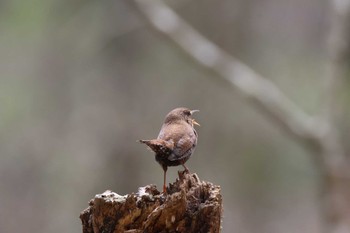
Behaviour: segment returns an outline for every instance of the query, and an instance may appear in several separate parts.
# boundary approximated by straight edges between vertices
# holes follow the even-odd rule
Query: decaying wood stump
[[[200,181],[196,174],[190,174],[183,172],[179,172],[179,177],[174,183],[169,186],[167,195],[162,194],[156,189],[155,185],[149,185],[145,187],[141,187],[138,192],[122,196],[108,190],[101,194],[96,195],[89,203],[89,207],[80,213],[83,229],[83,233],[140,233],[179,232],[194,233],[205,232],[216,233],[220,232],[220,228],[222,213],[222,198],[220,192],[220,187],[204,181]]]

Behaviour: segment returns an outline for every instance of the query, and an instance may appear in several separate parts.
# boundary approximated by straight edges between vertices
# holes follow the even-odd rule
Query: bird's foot
[[[185,168],[184,169],[183,173],[188,173],[189,175],[190,172],[188,168],[184,165],[181,165]]]
[[[163,192],[162,192],[165,196],[167,193],[166,185],[163,185]]]

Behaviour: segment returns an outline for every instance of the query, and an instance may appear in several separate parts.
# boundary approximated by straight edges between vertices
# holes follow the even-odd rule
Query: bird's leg
[[[166,186],[166,178],[167,166],[163,165],[162,168],[163,166],[164,174],[164,178],[163,189],[163,193],[166,194],[167,193]]]
[[[182,165],[184,168],[186,173],[190,173],[189,169],[184,165],[186,164],[182,164]]]

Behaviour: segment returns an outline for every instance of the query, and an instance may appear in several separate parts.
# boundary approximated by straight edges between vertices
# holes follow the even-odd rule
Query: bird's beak
[[[192,124],[200,126],[200,124],[193,119],[192,120]]]
[[[191,119],[192,121],[192,125],[196,125],[201,126],[195,119]],[[191,115],[196,112],[199,112],[199,110],[192,110],[190,111]]]
[[[200,126],[200,124],[193,119],[192,120],[192,124]],[[192,110],[190,111],[191,115],[196,112],[199,112],[199,110]]]
[[[199,112],[199,110],[192,110],[190,111],[191,115],[196,112]]]

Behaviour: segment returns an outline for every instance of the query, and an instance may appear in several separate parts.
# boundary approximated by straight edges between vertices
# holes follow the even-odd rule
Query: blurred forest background
[[[195,64],[174,46],[152,31],[134,9],[124,1],[112,0],[95,1],[67,0],[32,1],[2,0],[0,4],[0,201],[0,232],[81,232],[79,213],[88,206],[88,201],[96,194],[110,189],[122,195],[137,191],[138,187],[154,183],[161,189],[163,175],[161,167],[155,162],[153,154],[135,140],[156,137],[165,116],[171,109],[182,106],[201,110],[195,117],[201,125],[198,130],[199,143],[195,152],[187,164],[190,170],[197,173],[201,179],[221,185],[224,203],[223,233],[278,232],[321,232],[320,204],[319,200],[320,176],[309,150],[280,129],[273,121],[251,104],[221,78]],[[329,2],[316,0],[201,0],[171,0],[166,3],[205,36],[273,82],[308,114],[319,114],[323,99],[324,78],[328,61],[327,44],[331,18]],[[349,92],[340,92],[337,104],[342,106],[343,111],[337,122],[342,138],[348,138],[350,130]],[[168,169],[168,182],[174,182],[181,167]],[[349,90],[349,82],[341,88]]]

